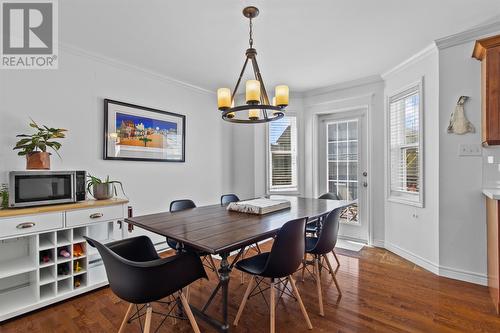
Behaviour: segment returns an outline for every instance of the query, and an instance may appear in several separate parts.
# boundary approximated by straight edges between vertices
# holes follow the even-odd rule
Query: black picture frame
[[[104,99],[104,122],[103,145],[103,159],[106,160],[139,161],[162,162],[185,162],[186,119],[185,115],[170,112],[152,108],[129,103],[119,101],[110,99]],[[170,158],[158,158],[136,157],[109,156],[110,149],[109,145],[110,141],[110,134],[113,133],[109,131],[109,121],[110,105],[116,105],[143,111],[155,114],[160,114],[164,116],[175,117],[179,118],[182,124],[181,125],[182,131],[181,158],[172,159]],[[145,114],[144,117],[148,117]]]

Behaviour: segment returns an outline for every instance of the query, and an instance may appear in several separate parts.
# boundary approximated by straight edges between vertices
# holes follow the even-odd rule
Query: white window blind
[[[287,116],[278,120],[270,122],[268,128],[269,155],[268,159],[269,165],[269,191],[297,191],[297,130],[296,117],[292,116]]]
[[[422,186],[421,159],[422,155],[421,134],[421,114],[420,109],[421,98],[420,85],[411,88],[389,98],[389,123],[390,185],[390,197],[405,201],[412,203],[422,204]]]

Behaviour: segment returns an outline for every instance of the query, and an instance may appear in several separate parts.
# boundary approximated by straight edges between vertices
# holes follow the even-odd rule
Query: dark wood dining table
[[[219,283],[201,310],[192,306],[193,313],[222,332],[229,332],[228,311],[228,302],[230,273],[234,265],[248,245],[273,237],[286,222],[299,218],[305,218],[314,219],[320,217],[337,208],[347,206],[353,203],[349,201],[291,197],[272,196],[273,199],[285,199],[290,201],[291,207],[287,209],[263,215],[257,215],[231,211],[227,210],[227,207],[219,204],[194,208],[176,212],[165,212],[128,218],[125,222],[175,240],[184,245],[212,254],[219,255],[221,259],[219,274]],[[219,290],[222,290],[222,320],[214,318],[205,313]],[[230,263],[228,259],[233,251],[238,251],[235,257]]]

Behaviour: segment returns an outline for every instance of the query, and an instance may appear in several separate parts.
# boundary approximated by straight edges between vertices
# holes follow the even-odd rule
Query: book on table
[[[258,198],[254,199],[230,203],[227,208],[228,210],[246,213],[253,214],[262,215],[286,209],[290,208],[291,204],[288,200],[278,199]]]

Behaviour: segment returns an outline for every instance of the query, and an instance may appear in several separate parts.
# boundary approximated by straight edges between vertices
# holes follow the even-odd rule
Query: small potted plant
[[[34,121],[31,119],[29,126],[35,129],[37,133],[31,134],[21,134],[16,136],[21,138],[13,149],[16,150],[20,150],[18,153],[19,156],[26,156],[27,165],[26,169],[50,169],[50,154],[47,150],[47,148],[51,148],[59,157],[61,157],[58,152],[62,145],[53,139],[60,139],[65,138],[65,132],[68,130],[57,128],[52,128],[44,125],[40,126]]]
[[[4,209],[8,208],[9,194],[8,185],[6,184],[2,184],[0,187],[0,199],[1,203],[0,205],[0,209]]]
[[[115,195],[117,195],[116,185],[119,185],[124,196],[127,197],[123,189],[123,185],[120,181],[112,180],[108,176],[103,180],[97,177],[88,174],[87,185],[87,189],[88,193],[92,195],[96,200],[103,200],[112,198]]]

